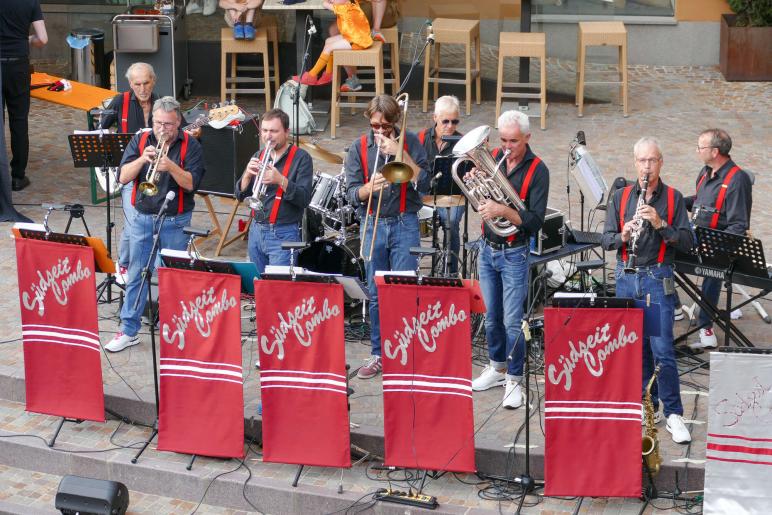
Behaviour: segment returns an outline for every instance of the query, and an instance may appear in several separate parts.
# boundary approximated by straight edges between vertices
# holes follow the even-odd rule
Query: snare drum
[[[345,198],[342,194],[343,175],[331,176],[323,174],[319,174],[315,177],[312,198],[308,208],[322,216],[323,224],[327,227],[335,231],[339,231],[343,228],[351,225],[356,222],[353,209],[341,209],[347,207],[347,203]],[[339,206],[339,200],[343,200],[343,206]]]
[[[334,238],[319,240],[312,243],[298,255],[298,265],[313,272],[335,274],[357,277],[364,281],[364,270],[359,255],[360,240],[358,236],[347,238],[344,243]]]

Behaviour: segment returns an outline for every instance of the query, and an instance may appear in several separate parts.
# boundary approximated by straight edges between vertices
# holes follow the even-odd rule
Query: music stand
[[[111,253],[112,243],[111,233],[113,226],[111,215],[110,174],[106,169],[119,166],[124,152],[134,134],[124,133],[108,133],[103,131],[99,134],[74,134],[68,136],[74,167],[81,168],[102,167],[106,172],[106,189],[108,193],[106,197],[106,243],[108,251],[108,256],[112,259]],[[104,281],[106,288],[100,283],[97,290],[102,292],[107,291],[107,303],[112,303],[112,285],[117,283],[113,275],[109,273]]]

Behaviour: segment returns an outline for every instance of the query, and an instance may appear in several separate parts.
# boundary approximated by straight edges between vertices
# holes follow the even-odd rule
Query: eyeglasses
[[[377,131],[378,130],[388,131],[392,129],[393,128],[393,124],[387,124],[371,123],[370,125],[372,129]]]
[[[716,148],[718,147],[712,146],[706,146],[700,147],[702,146],[697,145],[697,147],[696,147],[698,152],[705,149],[711,149]]]
[[[461,122],[460,121],[459,119],[445,119],[440,122],[444,125],[452,124],[453,125],[457,125]]]
[[[650,164],[650,165],[654,165],[663,159],[661,157],[659,158],[640,158],[636,159],[636,162],[641,165]]]
[[[176,123],[177,122],[163,122],[153,121],[153,125],[159,127],[167,128],[171,128],[175,127]]]

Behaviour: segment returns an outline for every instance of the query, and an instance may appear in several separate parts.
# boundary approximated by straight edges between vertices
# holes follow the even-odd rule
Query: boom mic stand
[[[306,67],[306,64],[310,54],[310,48],[312,40],[312,36],[317,33],[317,31],[312,19],[309,27],[310,16],[306,16],[306,21],[308,38],[304,38],[305,49],[301,63],[300,69],[297,74],[298,80],[295,89],[293,99],[294,125],[294,135],[295,145],[299,147],[299,111],[301,88],[301,80]]]

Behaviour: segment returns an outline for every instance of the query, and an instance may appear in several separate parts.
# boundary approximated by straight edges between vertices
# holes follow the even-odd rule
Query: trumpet
[[[161,136],[156,147],[156,153],[152,163],[150,165],[147,172],[145,181],[140,183],[139,190],[143,195],[152,196],[158,194],[158,183],[161,172],[157,169],[162,158],[166,156],[169,150],[166,136]]]
[[[404,184],[413,178],[413,169],[403,161],[407,116],[409,97],[408,93],[402,93],[396,99],[403,109],[402,120],[398,142],[398,150],[394,160],[384,164],[380,171],[384,179],[392,184]],[[368,254],[364,254],[365,240],[363,235],[360,247],[360,255],[365,262],[371,261],[377,234],[378,225],[383,195],[383,184],[382,182],[378,192],[378,200]],[[373,191],[371,187],[369,195],[362,234],[366,236],[369,215],[372,204]],[[380,148],[378,148],[373,169],[373,176],[378,170],[377,166],[380,153]]]
[[[275,146],[275,142],[268,140],[261,160],[259,164],[259,173],[255,179],[253,185],[252,194],[248,200],[248,205],[253,209],[257,211],[262,211],[267,190],[268,185],[263,183],[266,170],[273,164],[272,151]]]

